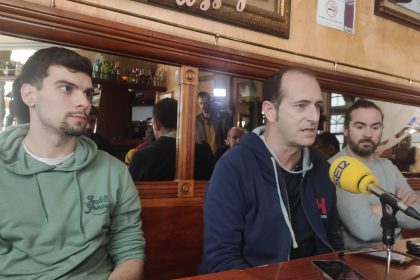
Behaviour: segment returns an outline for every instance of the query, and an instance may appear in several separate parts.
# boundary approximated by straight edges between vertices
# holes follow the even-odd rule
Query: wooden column
[[[181,66],[180,84],[181,88],[181,92],[179,100],[178,111],[177,149],[177,165],[176,176],[178,183],[178,197],[194,197],[194,166],[195,144],[196,138],[195,134],[196,126],[196,102],[198,79],[198,69],[193,67]]]

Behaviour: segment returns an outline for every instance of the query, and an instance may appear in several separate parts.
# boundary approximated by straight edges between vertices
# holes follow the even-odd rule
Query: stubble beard
[[[376,150],[379,144],[379,143],[380,142],[376,143],[370,139],[367,139],[361,140],[357,143],[356,143],[349,138],[348,141],[349,148],[357,155],[363,157],[369,156],[373,154]],[[367,148],[365,148],[361,146],[361,142],[367,142],[371,143],[371,146]]]
[[[87,121],[83,122],[82,121],[78,122],[72,127],[70,125],[68,120],[71,115],[71,113],[67,113],[62,122],[60,128],[64,135],[69,136],[73,136],[77,137],[82,135],[87,124]]]

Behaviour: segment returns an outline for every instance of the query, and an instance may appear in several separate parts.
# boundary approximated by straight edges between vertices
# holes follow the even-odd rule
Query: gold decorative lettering
[[[242,12],[245,9],[246,5],[246,0],[239,0],[237,4],[236,8],[238,12]]]

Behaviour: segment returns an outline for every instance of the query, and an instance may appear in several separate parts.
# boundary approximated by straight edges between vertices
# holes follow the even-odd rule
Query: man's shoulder
[[[328,160],[329,163],[331,163],[336,159],[343,156],[348,156],[348,154],[345,147],[344,149],[343,147],[343,149],[329,159]]]
[[[176,150],[176,140],[175,138],[162,136],[153,142],[137,151],[134,156],[142,156],[142,157],[146,156],[150,156],[159,153],[163,153],[169,151]]]
[[[104,162],[105,162],[112,165],[121,165],[122,167],[126,167],[126,165],[120,160],[114,156],[105,151],[101,150],[98,150],[96,156],[96,160],[103,163]]]
[[[371,161],[372,163],[370,164],[385,168],[386,169],[391,169],[393,168],[398,169],[396,165],[393,164],[391,160],[378,156],[373,156]]]
[[[235,165],[241,164],[248,165],[260,165],[263,160],[265,163],[265,159],[270,159],[270,152],[264,144],[262,140],[258,135],[249,132],[249,134],[242,136],[240,142],[236,145],[231,148],[227,149],[223,156],[220,160],[231,163]]]

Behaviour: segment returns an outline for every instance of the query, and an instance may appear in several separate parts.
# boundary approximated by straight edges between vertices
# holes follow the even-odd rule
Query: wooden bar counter
[[[326,254],[279,263],[273,264],[242,270],[234,270],[192,277],[181,278],[184,280],[234,280],[238,279],[245,280],[253,280],[257,279],[261,280],[288,279],[307,279],[320,280],[325,279],[320,271],[313,266],[311,261],[316,260],[340,260],[344,262],[354,270],[358,272],[368,279],[374,280],[385,279],[386,260],[378,259],[373,257],[356,254],[351,254],[340,257],[336,252]],[[420,260],[415,260],[412,262],[404,265],[396,264],[391,264],[390,275],[389,279],[408,280],[420,279]],[[407,240],[402,240],[395,242],[394,251],[406,252],[405,246]]]

